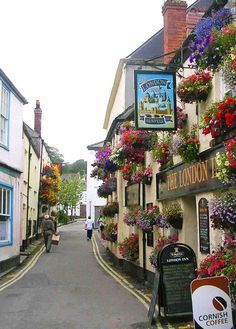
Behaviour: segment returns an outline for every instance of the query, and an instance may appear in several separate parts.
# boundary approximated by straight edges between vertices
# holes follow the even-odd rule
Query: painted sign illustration
[[[175,74],[173,73],[152,71],[135,71],[135,113],[136,127],[137,129],[160,130],[176,130],[176,109],[175,86]]]

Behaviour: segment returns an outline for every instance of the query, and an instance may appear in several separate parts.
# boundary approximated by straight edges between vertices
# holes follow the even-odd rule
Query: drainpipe
[[[26,247],[28,246],[29,240],[28,242],[29,236],[29,228],[28,224],[29,218],[29,200],[30,182],[30,178],[31,160],[31,156],[32,156],[31,152],[31,148],[30,139],[29,140],[28,157],[28,167],[27,184],[27,193],[26,210]]]
[[[143,278],[145,282],[147,280],[146,265],[146,234],[144,230],[142,230],[142,234],[143,234],[142,238],[143,244]],[[142,183],[142,205],[143,209],[145,209],[146,201],[145,189],[145,185],[146,184]]]
[[[42,168],[43,158],[43,151],[44,141],[45,140],[41,139],[41,143],[40,156],[40,163],[39,178],[39,182],[38,199],[38,203],[37,214],[36,231],[36,239],[40,238],[39,237],[39,232],[38,234],[39,226],[39,220],[40,204],[40,195],[41,179]]]

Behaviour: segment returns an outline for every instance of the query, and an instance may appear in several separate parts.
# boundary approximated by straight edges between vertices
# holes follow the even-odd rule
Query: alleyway
[[[0,329],[123,329],[142,329],[148,327],[143,323],[147,322],[147,312],[144,306],[134,297],[109,276],[97,263],[92,250],[92,243],[87,241],[83,223],[76,223],[61,228],[61,241],[59,246],[53,246],[51,253],[42,255],[36,265],[21,279],[11,286],[0,293]]]

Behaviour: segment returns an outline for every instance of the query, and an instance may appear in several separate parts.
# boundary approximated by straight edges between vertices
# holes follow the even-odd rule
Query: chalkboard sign
[[[210,251],[209,231],[209,210],[208,203],[207,199],[203,198],[202,197],[199,201],[198,205],[199,221],[199,233],[200,247],[200,251],[203,253],[209,253]]]
[[[175,244],[171,244],[164,247],[159,254],[159,258],[160,278],[159,283],[161,286],[162,299],[161,297],[160,299],[164,308],[164,312],[165,316],[169,315],[186,314],[192,314],[192,306],[190,290],[190,285],[192,281],[196,278],[196,273],[195,271],[197,267],[196,262],[196,258],[193,250],[189,246],[179,243]]]
[[[158,304],[159,316],[161,318],[161,307],[164,307],[164,316],[180,316],[192,314],[192,306],[190,288],[190,284],[196,277],[196,271],[197,266],[195,253],[190,247],[185,244],[179,243],[174,244],[170,244],[162,248],[158,256],[158,267],[159,271],[156,271],[154,281],[151,301],[148,313],[149,323],[152,324],[156,321],[154,317],[156,304]]]

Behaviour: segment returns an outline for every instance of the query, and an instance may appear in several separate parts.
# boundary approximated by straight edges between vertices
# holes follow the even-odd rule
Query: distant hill
[[[87,161],[86,161],[82,159],[75,161],[75,162],[70,164],[70,163],[64,165],[62,169],[62,174],[75,174],[80,173],[81,177],[84,176],[86,177],[87,175]]]

